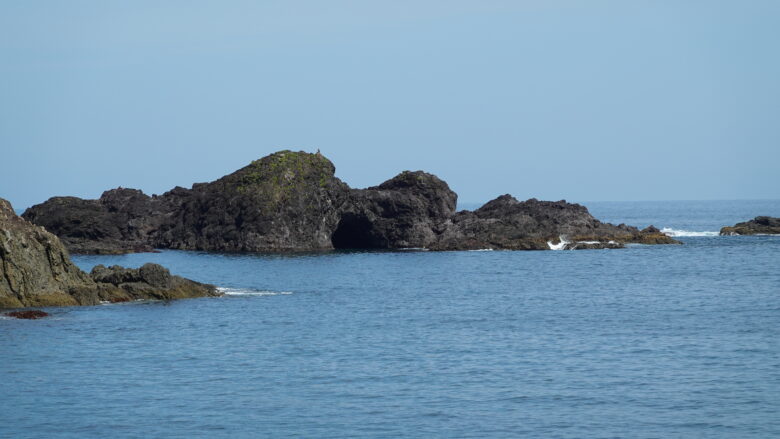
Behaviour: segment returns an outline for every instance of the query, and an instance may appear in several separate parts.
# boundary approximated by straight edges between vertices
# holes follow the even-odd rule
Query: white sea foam
[[[560,242],[558,244],[554,244],[550,241],[546,242],[551,250],[562,250],[566,249],[566,246],[571,243],[570,242],[565,240],[561,235],[559,238]]]
[[[482,249],[477,249],[469,250],[467,251],[477,252],[494,251],[494,249],[490,248],[486,248]]]
[[[598,241],[577,241],[578,244],[582,244],[591,245],[599,244],[602,242]]]
[[[661,229],[661,232],[669,236],[674,237],[709,237],[718,236],[720,232],[714,231],[692,231],[676,229],[666,227]]]
[[[277,291],[261,290],[241,288],[236,288],[218,287],[217,290],[221,293],[227,296],[265,296],[286,295],[294,294],[289,291]]]

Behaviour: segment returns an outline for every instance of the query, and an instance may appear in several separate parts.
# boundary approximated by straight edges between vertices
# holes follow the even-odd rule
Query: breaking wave
[[[709,237],[718,236],[720,232],[714,231],[691,231],[676,229],[666,227],[661,229],[661,232],[669,236],[674,237]]]
[[[570,242],[565,240],[561,235],[559,238],[560,242],[558,244],[554,244],[550,241],[547,242],[548,247],[552,250],[563,250],[567,248],[566,246],[571,243]]]
[[[234,288],[218,287],[217,290],[221,293],[226,296],[265,296],[286,295],[294,294],[289,291],[275,291],[261,290],[242,288]]]

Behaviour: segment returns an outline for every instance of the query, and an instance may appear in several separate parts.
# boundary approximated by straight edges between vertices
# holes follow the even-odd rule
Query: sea
[[[148,262],[162,263],[174,273],[221,287],[224,297],[47,309],[53,316],[40,320],[0,319],[0,438],[268,438],[780,438],[780,236],[718,236],[718,228],[761,215],[780,216],[780,200],[752,201],[584,202],[599,220],[640,226],[655,225],[682,241],[684,245],[634,246],[615,250],[540,251],[344,251],[297,254],[229,254],[175,251],[114,256],[74,256],[75,262],[86,271],[98,264],[136,267]]]

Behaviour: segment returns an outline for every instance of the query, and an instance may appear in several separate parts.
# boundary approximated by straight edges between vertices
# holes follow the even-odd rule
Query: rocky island
[[[98,265],[88,274],[79,269],[71,260],[67,251],[56,235],[17,216],[8,200],[0,199],[0,309],[8,308],[54,306],[94,305],[104,302],[122,302],[141,299],[173,299],[193,297],[215,296],[219,295],[216,287],[196,282],[173,275],[165,268],[156,264],[147,264],[135,270],[116,266],[108,268]],[[23,318],[36,318],[36,313],[18,313]]]
[[[723,227],[720,231],[720,235],[756,235],[763,234],[770,235],[780,234],[780,218],[776,218],[767,216],[758,216],[752,220],[735,224],[734,226]]]
[[[24,212],[23,217],[59,236],[73,253],[124,253],[150,250],[154,248],[234,252],[311,251],[341,249],[386,249],[417,248],[433,250],[492,249],[539,250],[555,248],[621,248],[625,243],[671,244],[679,243],[652,226],[642,230],[632,226],[603,223],[593,217],[584,206],[563,201],[518,200],[509,195],[502,195],[474,211],[456,211],[457,195],[437,176],[421,171],[405,171],[377,186],[354,190],[335,176],[335,166],[320,153],[295,152],[286,150],[269,155],[213,182],[195,184],[189,189],[177,187],[161,195],[148,196],[139,190],[121,188],[105,191],[98,200],[85,200],[73,197],[55,197]]]

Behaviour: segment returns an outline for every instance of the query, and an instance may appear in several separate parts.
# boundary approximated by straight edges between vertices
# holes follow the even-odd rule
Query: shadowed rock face
[[[140,190],[119,188],[104,192],[98,200],[85,200],[73,197],[55,197],[25,212],[24,218],[51,231],[55,231],[72,253],[111,254],[153,250],[149,244],[150,232],[157,230],[165,214],[173,210],[169,200],[145,195]]]
[[[142,299],[171,299],[220,295],[214,286],[202,284],[172,275],[164,268],[156,264],[147,264],[138,269],[128,269],[116,266],[109,268],[97,266],[89,276],[72,263],[66,249],[58,237],[16,215],[11,206],[6,200],[0,198],[0,308],[52,306],[94,305],[104,301],[120,301]]]
[[[530,200],[521,202],[508,195],[502,196],[473,212],[456,212],[457,195],[439,177],[420,171],[406,171],[379,185],[365,189],[352,189],[336,177],[334,164],[318,153],[282,151],[261,159],[214,182],[195,184],[190,190],[178,187],[160,196],[149,197],[136,190],[118,189],[108,191],[98,200],[85,200],[69,197],[57,197],[27,210],[23,216],[59,235],[72,251],[91,253],[140,251],[151,247],[190,250],[244,252],[280,251],[303,251],[356,248],[390,249],[416,247],[443,250],[482,248],[511,249],[548,249],[564,235],[569,242],[581,241],[574,248],[621,247],[625,242],[672,243],[678,242],[655,230],[651,233],[627,226],[601,223],[590,215],[585,207],[576,204]]]
[[[723,227],[720,232],[720,235],[745,235],[768,234],[780,234],[780,218],[777,218],[765,216],[758,216],[752,220],[745,222],[738,223],[733,226],[728,227]]]

